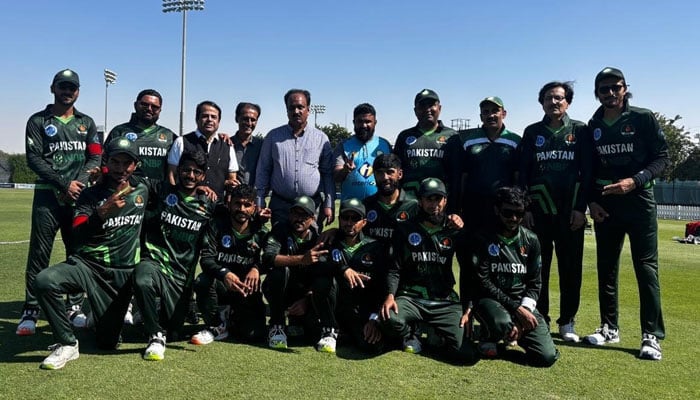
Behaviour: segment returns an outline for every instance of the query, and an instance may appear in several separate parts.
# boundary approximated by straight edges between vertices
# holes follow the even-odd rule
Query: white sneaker
[[[166,337],[160,332],[151,336],[148,346],[145,351],[143,355],[144,360],[156,361],[160,361],[164,359],[165,348],[166,342]]]
[[[571,342],[575,342],[573,343],[579,342],[580,339],[578,335],[575,331],[575,323],[572,319],[568,324],[562,325],[559,326],[559,332],[561,337],[564,341]]]
[[[40,366],[41,369],[55,370],[63,368],[68,361],[79,359],[79,343],[76,341],[75,345],[69,345],[55,344],[49,347],[52,352],[49,356],[44,359]]]
[[[322,328],[322,335],[321,339],[317,342],[316,346],[316,350],[320,352],[331,353],[336,353],[337,332],[332,328]]]
[[[88,327],[88,318],[82,310],[80,305],[73,305],[71,309],[67,313],[68,317],[71,322],[72,326],[79,329],[84,329]]]
[[[281,325],[272,325],[269,331],[268,338],[268,347],[276,349],[287,349],[287,336],[284,331],[284,327]]]
[[[662,356],[661,349],[659,342],[656,336],[651,334],[644,333],[642,339],[639,357],[643,359],[654,360],[661,360]]]
[[[403,351],[409,353],[414,354],[419,354],[422,350],[422,346],[420,340],[414,335],[407,338],[404,338],[403,343]]]
[[[601,327],[596,329],[592,335],[589,335],[584,338],[584,341],[590,344],[597,345],[603,345],[607,343],[619,343],[620,339],[618,329],[610,329],[607,324],[603,324]]]
[[[22,316],[16,330],[16,334],[20,336],[27,336],[34,335],[36,330],[36,325],[37,321],[40,311],[38,308],[24,308]]]
[[[220,341],[229,337],[229,333],[226,326],[223,324],[217,327],[211,327],[203,330],[193,336],[190,341],[192,344],[199,345],[204,345],[212,343],[214,341]]]

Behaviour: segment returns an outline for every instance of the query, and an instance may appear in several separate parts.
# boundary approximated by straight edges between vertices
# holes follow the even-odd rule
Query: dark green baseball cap
[[[424,89],[417,93],[414,99],[414,105],[418,105],[420,103],[426,100],[431,100],[432,102],[436,101],[440,102],[438,94],[434,91],[430,89]]]
[[[489,96],[482,100],[479,104],[480,108],[481,107],[486,103],[491,103],[495,104],[504,110],[504,106],[503,102],[499,97],[495,96]]]
[[[118,154],[126,154],[137,162],[141,161],[140,160],[137,149],[135,144],[129,140],[125,138],[119,138],[113,140],[109,142],[105,150],[108,158],[112,157]]]
[[[308,196],[298,196],[294,201],[294,202],[290,208],[290,210],[293,208],[300,208],[304,211],[309,215],[315,215],[316,211],[316,205],[313,199]]]
[[[55,75],[53,79],[52,86],[58,84],[66,82],[74,84],[78,89],[80,86],[79,76],[76,72],[69,69],[65,69],[60,71]]]
[[[341,214],[347,211],[351,211],[357,213],[363,218],[366,216],[366,210],[364,205],[361,201],[356,198],[351,198],[345,200],[341,202],[340,209],[340,214]]]
[[[597,87],[599,82],[606,78],[613,78],[620,79],[625,81],[625,77],[620,69],[613,67],[606,67],[596,75],[595,82],[595,87]]]
[[[434,178],[426,178],[421,182],[420,187],[418,193],[420,197],[427,197],[436,194],[446,197],[447,193],[445,185],[440,179]]]

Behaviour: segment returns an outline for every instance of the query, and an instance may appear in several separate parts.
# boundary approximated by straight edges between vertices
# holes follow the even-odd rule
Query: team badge
[[[368,222],[373,222],[377,220],[378,215],[376,211],[377,210],[370,210],[367,214],[367,218]]]
[[[368,253],[366,253],[361,257],[361,261],[362,265],[366,266],[370,266],[374,264],[373,263],[372,255]]]
[[[132,142],[136,141],[138,139],[138,135],[134,132],[129,132],[125,134],[126,139],[127,139]]]
[[[292,237],[288,237],[287,240],[287,246],[290,252],[293,252],[293,250],[295,246],[294,240]]]
[[[601,140],[600,139],[602,135],[602,132],[600,128],[596,128],[593,133],[593,137],[595,141]]]
[[[479,144],[471,146],[470,151],[473,154],[479,154],[484,148],[484,146]]]
[[[340,250],[338,249],[333,249],[331,255],[333,261],[337,263],[341,262],[342,258],[342,254]]]
[[[545,138],[541,135],[537,135],[535,143],[536,148],[537,147],[541,147],[543,146],[545,142]]]
[[[178,199],[176,194],[172,193],[170,194],[168,194],[165,201],[168,206],[173,206],[177,204],[178,203]]]
[[[358,170],[361,176],[365,178],[370,178],[368,177],[372,176],[373,170],[372,165],[371,165],[367,162],[365,162]]]
[[[406,221],[408,218],[408,214],[406,211],[402,211],[398,213],[396,219],[398,221]]]
[[[59,166],[64,164],[65,162],[65,158],[64,160],[63,154],[59,153],[55,153],[52,158],[55,165]]]
[[[624,136],[630,136],[635,134],[635,129],[633,125],[627,124],[623,126],[621,130],[621,134]]]
[[[447,139],[446,136],[442,135],[441,135],[437,137],[436,142],[436,143],[441,144],[445,144]]]
[[[52,137],[56,135],[58,131],[55,125],[51,124],[49,124],[49,125],[45,127],[45,133],[48,137]]]
[[[570,134],[565,135],[564,140],[566,145],[572,145],[576,143],[576,136],[572,133],[568,133]]]
[[[489,255],[493,256],[497,256],[498,255],[500,250],[498,246],[498,245],[495,244],[493,243],[488,246],[488,251]]]
[[[438,244],[439,248],[442,250],[450,250],[452,247],[452,242],[450,238],[443,238]]]
[[[409,234],[408,239],[409,244],[410,244],[413,246],[417,246],[422,242],[422,238],[420,234],[414,232],[414,233]]]
[[[417,139],[415,136],[409,136],[408,138],[407,136],[405,143],[410,146],[416,143]]]
[[[80,124],[77,129],[77,133],[81,135],[86,135],[88,131],[87,127],[85,125],[81,124]]]
[[[167,138],[165,134],[164,133],[160,133],[158,136],[158,141],[163,142],[167,142]]]
[[[138,208],[142,208],[144,205],[144,200],[142,196],[141,195],[137,195],[134,200],[134,205]]]
[[[229,235],[224,235],[221,240],[221,243],[224,248],[230,248],[232,245],[232,237]]]

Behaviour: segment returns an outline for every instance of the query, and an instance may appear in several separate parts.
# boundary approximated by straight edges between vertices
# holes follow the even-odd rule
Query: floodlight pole
[[[114,84],[117,79],[117,74],[109,69],[104,69],[105,89],[105,105],[104,128],[104,133],[107,134],[108,132],[107,124],[108,106],[108,88],[110,84]]]
[[[317,115],[325,113],[326,106],[324,105],[316,104],[312,104],[310,107],[310,111],[314,113],[314,125],[317,129],[318,128],[317,119]]]

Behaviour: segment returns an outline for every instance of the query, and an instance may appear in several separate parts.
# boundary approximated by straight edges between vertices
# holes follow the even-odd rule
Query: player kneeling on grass
[[[327,256],[328,250],[322,249],[323,243],[318,241],[318,233],[314,225],[316,204],[308,195],[296,198],[290,209],[288,222],[274,225],[271,233],[268,237],[263,252],[263,265],[269,272],[262,287],[270,307],[270,327],[268,335],[268,346],[277,349],[286,349],[288,345],[285,312],[290,318],[290,325],[302,324],[308,340],[321,328],[321,339],[316,346],[319,351],[330,351],[324,344],[337,338],[337,329],[334,315],[336,288],[333,279],[328,279],[327,273],[319,273],[318,261]]]
[[[343,332],[348,332],[357,345],[364,350],[375,353],[383,349],[382,334],[379,327],[379,314],[385,293],[386,267],[389,263],[387,246],[381,242],[364,235],[362,231],[367,221],[365,207],[358,199],[352,198],[341,202],[339,217],[339,229],[329,247],[329,254],[321,269],[331,271],[337,276],[338,290],[338,305],[336,311],[338,322]],[[335,349],[335,340],[327,339],[324,344],[328,347]]]
[[[194,284],[198,307],[202,314],[207,327],[191,338],[191,343],[201,345],[225,339],[229,336],[229,331],[243,341],[259,341],[265,337],[265,307],[261,290],[261,251],[268,232],[260,218],[256,218],[255,191],[250,185],[241,184],[228,191],[228,207],[217,207],[214,220],[207,231],[207,246],[203,249],[200,264],[203,272],[198,276]]]
[[[476,249],[477,283],[478,287],[474,311],[475,317],[481,324],[481,335],[479,347],[482,356],[495,357],[498,351],[497,342],[516,342],[524,349],[528,363],[533,366],[548,367],[554,364],[559,354],[554,345],[546,321],[536,308],[541,285],[540,271],[541,267],[540,246],[536,235],[531,231],[521,226],[527,205],[524,192],[518,188],[506,187],[497,190],[495,209],[499,222],[496,229],[486,230],[477,236]]]
[[[107,171],[99,183],[84,190],[77,202],[72,225],[75,251],[66,261],[44,270],[37,275],[34,285],[39,305],[45,313],[57,343],[49,348],[54,351],[39,365],[44,369],[61,369],[67,362],[79,358],[79,345],[65,311],[63,296],[67,294],[88,293],[87,299],[91,310],[90,324],[96,330],[97,346],[102,349],[113,349],[118,345],[125,313],[132,295],[131,283],[134,267],[139,261],[139,237],[146,204],[149,198],[150,182],[131,178],[139,160],[134,145],[126,139],[111,141],[105,150]]]
[[[418,214],[407,221],[398,224],[393,236],[392,253],[392,261],[389,266],[385,291],[386,297],[381,310],[382,323],[384,331],[391,336],[403,340],[403,350],[410,353],[419,353],[422,349],[421,342],[410,327],[422,321],[434,330],[444,340],[444,350],[448,357],[458,363],[472,362],[473,354],[470,341],[464,341],[464,324],[461,320],[463,312],[459,297],[453,288],[456,283],[452,269],[452,264],[457,236],[464,223],[458,215],[447,215],[445,211],[447,194],[444,183],[438,179],[428,178],[421,182],[418,193],[419,209]]]
[[[175,187],[163,181],[157,202],[154,206],[153,218],[146,223],[145,242],[142,248],[143,259],[134,270],[134,295],[143,317],[144,329],[150,341],[142,357],[147,360],[164,360],[166,332],[175,332],[182,327],[187,313],[194,275],[200,252],[204,245],[206,231],[214,209],[215,204],[210,197],[215,197],[212,190],[205,186],[198,186],[204,180],[207,163],[206,155],[201,151],[191,153],[187,152],[182,155],[177,170],[178,181]]]

